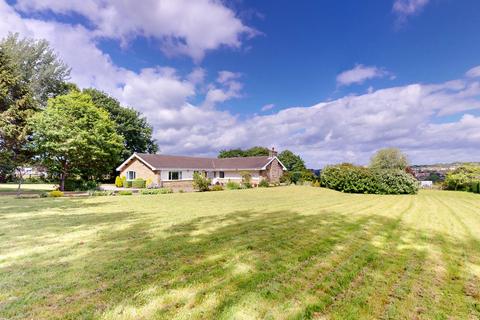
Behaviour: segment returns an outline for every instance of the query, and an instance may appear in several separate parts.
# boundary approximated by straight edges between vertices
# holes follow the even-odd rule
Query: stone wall
[[[279,160],[274,159],[267,167],[263,174],[263,175],[268,181],[272,183],[276,183],[280,182],[280,178],[282,177],[283,173],[283,168],[278,161]]]
[[[162,181],[161,186],[165,188],[170,188],[175,191],[183,190],[184,191],[188,192],[193,191],[193,181],[191,180],[178,180],[174,181]]]

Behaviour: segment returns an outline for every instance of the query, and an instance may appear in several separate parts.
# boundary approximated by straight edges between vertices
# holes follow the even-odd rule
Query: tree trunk
[[[17,189],[16,196],[19,197],[20,197],[21,193],[21,187],[23,180],[23,175],[21,167],[19,170],[17,169],[19,173],[18,187]]]
[[[65,162],[62,166],[62,171],[60,177],[60,184],[59,188],[61,192],[65,191],[65,182],[67,174],[67,165]]]

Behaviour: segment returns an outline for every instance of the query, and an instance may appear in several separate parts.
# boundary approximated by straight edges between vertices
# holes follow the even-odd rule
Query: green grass
[[[53,190],[54,186],[53,184],[22,184],[21,188],[21,192],[39,192],[37,193],[45,192]],[[17,191],[18,185],[19,184],[12,184],[8,183],[10,184],[0,184],[0,193],[13,193]]]
[[[0,196],[0,318],[13,319],[257,319],[478,319],[480,315],[480,195],[460,192],[424,191],[414,196],[386,196],[345,194],[313,187],[280,187],[250,190],[121,197],[96,197],[81,199],[18,199]]]

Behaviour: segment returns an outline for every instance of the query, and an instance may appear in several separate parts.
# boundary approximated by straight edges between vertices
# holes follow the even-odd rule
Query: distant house
[[[423,188],[432,188],[433,186],[433,181],[420,181],[420,186]]]
[[[192,189],[193,176],[195,172],[199,172],[212,180],[212,184],[218,184],[222,185],[230,181],[241,182],[242,177],[241,173],[247,171],[251,174],[251,182],[255,185],[264,179],[270,182],[274,183],[278,182],[286,169],[277,157],[276,152],[272,149],[269,156],[244,157],[234,158],[211,158],[150,154],[143,154],[135,153],[119,166],[117,169],[121,177],[126,177],[127,180],[133,180],[139,178],[150,180],[156,185],[160,187],[167,187],[177,189]]]

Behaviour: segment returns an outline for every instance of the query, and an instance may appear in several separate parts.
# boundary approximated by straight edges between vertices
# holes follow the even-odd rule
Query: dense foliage
[[[218,156],[218,158],[228,158],[241,157],[262,156],[268,156],[269,154],[269,149],[265,147],[257,146],[244,150],[240,149],[221,150]]]
[[[31,160],[34,154],[28,146],[28,141],[31,134],[31,127],[29,124],[29,120],[37,110],[37,108],[27,84],[23,81],[17,66],[4,48],[0,45],[0,165],[1,175],[5,178],[16,169],[21,177],[21,167]]]
[[[414,177],[402,170],[388,169],[373,169],[346,164],[329,166],[324,169],[321,174],[321,181],[322,185],[328,188],[344,192],[353,193],[384,194],[415,194],[418,190],[418,183]]]
[[[46,106],[48,99],[68,92],[68,86],[66,83],[70,76],[70,68],[59,58],[46,40],[37,40],[26,38],[20,39],[18,34],[10,34],[0,42],[0,46],[8,55],[12,57],[13,61],[18,68],[19,74],[21,81],[27,85],[32,93],[33,99],[42,106]]]
[[[60,178],[60,189],[64,191],[65,181],[68,176],[79,176],[87,180],[97,180],[118,163],[123,146],[123,138],[117,134],[115,124],[109,117],[108,113],[94,105],[89,95],[76,92],[57,97],[49,100],[47,108],[33,117],[31,123],[34,129],[33,140],[33,145],[43,165],[52,173],[57,173]]]
[[[296,171],[301,172],[306,171],[306,167],[304,161],[300,156],[293,153],[292,151],[288,150],[283,150],[278,156],[278,158],[287,169],[290,173]]]
[[[134,153],[155,153],[158,151],[158,147],[155,141],[152,137],[153,130],[147,121],[146,118],[141,115],[141,113],[131,108],[124,107],[120,105],[119,101],[103,92],[95,89],[86,89],[82,92],[91,96],[94,105],[105,110],[109,113],[110,119],[116,123],[116,132],[123,137],[124,145],[124,149],[122,153],[122,160],[126,159]]]
[[[379,150],[375,153],[371,159],[369,167],[373,169],[382,169],[401,170],[405,170],[409,165],[407,157],[400,150],[396,148],[387,148]]]
[[[462,166],[447,174],[446,178],[444,183],[446,188],[450,190],[467,191],[471,191],[473,185],[480,182],[480,166],[469,166],[465,165],[467,166]]]
[[[201,192],[208,191],[209,191],[209,187],[212,181],[203,175],[197,172],[195,172],[193,176],[193,188]]]

